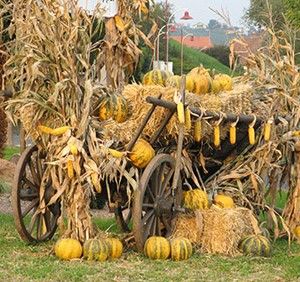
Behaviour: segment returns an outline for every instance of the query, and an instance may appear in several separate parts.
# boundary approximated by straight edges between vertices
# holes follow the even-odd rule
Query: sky
[[[232,25],[239,26],[243,25],[241,19],[245,11],[250,5],[250,0],[168,0],[168,2],[174,5],[174,9],[177,23],[179,19],[183,14],[184,10],[188,10],[193,18],[189,23],[194,24],[201,22],[202,23],[207,24],[210,19],[216,19],[221,22],[223,21],[213,12],[208,8],[210,7],[216,10],[221,11],[222,8],[228,12]],[[79,0],[80,4],[85,7],[87,5],[90,10],[99,0]]]
[[[174,10],[177,11],[176,16],[176,20],[177,22],[182,15],[184,10],[188,10],[190,14],[193,18],[190,23],[193,24],[200,22],[206,24],[207,24],[210,19],[215,19],[221,22],[225,22],[212,11],[208,8],[212,8],[221,12],[222,8],[229,14],[232,25],[239,26],[243,24],[241,18],[244,14],[246,9],[250,6],[250,0],[167,0],[174,5]]]

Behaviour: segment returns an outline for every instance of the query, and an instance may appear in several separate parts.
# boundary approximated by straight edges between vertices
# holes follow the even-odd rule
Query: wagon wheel
[[[171,190],[175,167],[175,159],[168,155],[164,154],[160,154],[153,158],[144,171],[140,180],[140,184],[134,195],[133,210],[133,231],[137,247],[139,251],[143,250],[144,243],[148,237],[156,235],[161,236],[166,236],[170,235],[171,229],[171,222],[175,215],[174,208],[180,206],[182,197],[182,192],[181,179],[179,178],[177,187],[174,196],[172,196],[172,188]]]
[[[40,203],[40,186],[43,173],[45,169],[44,158],[37,146],[33,146],[26,149],[22,155],[17,165],[12,192],[12,204],[15,224],[16,228],[22,239],[28,242],[41,242],[52,238],[57,228],[57,220],[60,214],[60,200],[45,209],[42,213],[37,210]],[[46,186],[44,198],[46,206],[54,193],[50,182]]]

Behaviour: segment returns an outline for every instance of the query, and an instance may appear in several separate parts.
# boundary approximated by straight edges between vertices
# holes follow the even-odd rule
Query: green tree
[[[286,11],[286,15],[288,19],[296,28],[300,29],[300,1],[298,0],[284,0],[284,3]]]
[[[284,17],[285,9],[284,5],[283,0],[251,0],[249,9],[246,12],[244,18],[249,25],[254,25],[260,27],[266,26],[270,26],[272,21],[275,27],[276,28],[281,28],[284,21]],[[270,7],[270,12],[269,10]]]

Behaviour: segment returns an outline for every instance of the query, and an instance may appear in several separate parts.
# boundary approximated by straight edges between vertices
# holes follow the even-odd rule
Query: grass
[[[102,263],[81,261],[61,262],[53,256],[52,249],[55,240],[39,245],[28,245],[20,240],[15,230],[12,216],[0,214],[0,262],[0,281],[98,281],[200,281],[204,280],[209,281],[294,281],[300,278],[300,246],[295,243],[291,245],[291,253],[287,249],[287,242],[283,240],[274,243],[274,255],[270,258],[251,258],[247,257],[231,258],[210,255],[194,254],[191,259],[182,262],[162,261],[152,261],[132,251],[125,253],[121,259]],[[97,219],[96,224],[106,230],[115,221]]]
[[[191,69],[200,65],[201,64],[206,68],[211,69],[211,70],[215,69],[217,73],[222,73],[231,75],[232,71],[226,66],[220,62],[216,59],[198,50],[188,47],[184,47],[183,51],[184,53],[184,57],[183,72],[188,73]],[[180,74],[181,56],[181,45],[177,42],[173,40],[170,40],[170,44],[169,49],[170,59],[173,63],[174,71],[175,74]]]
[[[8,146],[4,148],[3,152],[4,156],[3,158],[7,160],[10,160],[13,155],[16,154],[20,153],[20,148],[18,147],[10,147]]]

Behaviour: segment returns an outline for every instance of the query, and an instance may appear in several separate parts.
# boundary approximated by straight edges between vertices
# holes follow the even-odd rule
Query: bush
[[[204,50],[204,54],[205,53],[216,59],[225,65],[229,67],[229,58],[230,52],[229,47],[220,45],[221,46],[217,46]]]

